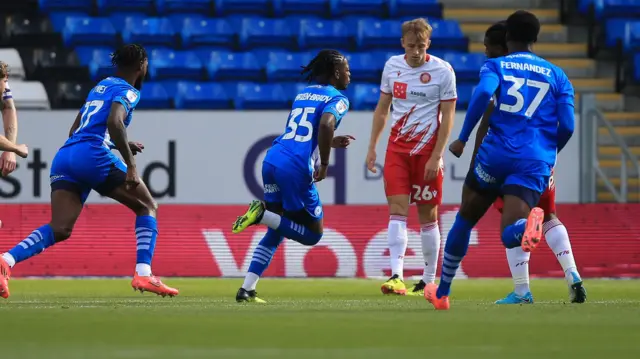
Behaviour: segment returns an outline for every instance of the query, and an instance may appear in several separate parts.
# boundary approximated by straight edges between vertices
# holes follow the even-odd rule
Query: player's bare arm
[[[119,103],[113,103],[111,107],[109,116],[107,120],[107,126],[111,139],[118,150],[120,152],[127,167],[127,176],[126,183],[129,188],[137,186],[139,183],[139,179],[137,175],[133,153],[129,145],[124,121],[127,115],[126,111],[123,105]]]
[[[454,122],[456,101],[443,101],[439,104],[441,105],[442,117],[441,123],[438,130],[437,140],[430,157],[425,166],[424,176],[426,181],[432,180],[437,176],[444,153],[447,142],[448,143]]]
[[[5,137],[14,144],[16,143],[18,130],[17,117],[17,113],[13,98],[9,97],[10,98],[4,98],[0,104],[2,114]],[[5,176],[12,172],[16,169],[16,162],[15,151],[11,151],[3,153],[0,157],[0,167],[2,171],[2,175]]]
[[[386,123],[390,110],[391,105],[393,98],[392,94],[380,92],[380,97],[373,115],[373,121],[371,135],[366,162],[368,170],[373,173],[377,173],[377,170],[375,166],[376,156],[376,147]]]
[[[318,129],[318,146],[320,158],[320,165],[314,174],[314,181],[318,182],[322,180],[326,177],[334,135],[336,121],[334,115],[330,113],[324,113],[321,118]]]

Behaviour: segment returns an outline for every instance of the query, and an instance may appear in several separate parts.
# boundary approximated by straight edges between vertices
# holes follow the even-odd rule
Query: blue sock
[[[46,224],[33,231],[30,235],[8,252],[15,260],[17,264],[42,252],[47,248],[55,244],[55,242],[53,230],[49,224]]]
[[[273,229],[269,229],[254,251],[252,259],[248,271],[260,277],[269,265],[279,245],[285,238],[281,236]]]
[[[294,222],[282,216],[281,219],[280,224],[277,229],[277,232],[285,237],[293,240],[304,245],[312,246],[318,243],[322,237],[322,234],[315,233],[304,226]]]
[[[439,298],[450,295],[450,287],[456,272],[463,258],[466,254],[469,244],[471,231],[474,225],[462,217],[458,213],[451,229],[448,234],[447,240],[445,246],[443,259],[442,270],[440,281],[436,295]]]
[[[507,249],[513,248],[517,247],[521,245],[522,238],[526,227],[527,221],[526,219],[520,219],[512,224],[504,228],[501,238],[504,245]]]
[[[147,216],[140,216],[136,217],[135,228],[137,247],[136,255],[137,253],[137,270],[138,270],[139,265],[145,265],[142,270],[148,266],[148,270],[150,273],[150,267],[152,260],[156,243],[156,239],[158,234],[156,217],[145,215]],[[140,275],[145,276],[152,275],[149,273],[138,273]]]

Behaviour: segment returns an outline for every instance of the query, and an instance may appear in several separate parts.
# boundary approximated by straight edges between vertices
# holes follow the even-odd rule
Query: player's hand
[[[130,143],[129,141],[129,146],[131,151],[134,156],[139,153],[143,152],[144,149],[144,145],[142,143],[136,142],[131,141]]]
[[[458,158],[463,154],[465,143],[459,140],[455,140],[455,141],[451,143],[449,147],[449,151],[455,156]]]
[[[25,144],[19,144],[21,145],[16,145],[16,150],[14,151],[15,153],[16,154],[22,158],[26,158],[28,156],[29,152],[28,146]],[[13,158],[13,169],[14,171],[16,167],[15,162],[15,154],[14,156],[12,152]],[[5,168],[5,164],[3,164],[2,169],[4,175]],[[2,155],[3,159],[6,153],[6,152]]]
[[[351,141],[351,140],[355,140],[355,137],[354,137],[350,135],[345,135],[343,136],[334,136],[332,142],[332,147],[335,148],[345,148],[349,146]]]
[[[11,173],[16,169],[16,158],[15,153],[11,152],[3,152],[0,158],[0,167],[2,176],[6,176]],[[28,154],[28,148],[27,149],[25,145],[25,148],[27,152],[24,157]]]
[[[129,166],[127,169],[125,184],[125,188],[128,190],[134,189],[139,185],[140,181],[135,166]]]
[[[314,182],[319,182],[326,178],[328,166],[324,165],[320,165],[315,171],[313,176],[314,180]]]
[[[366,158],[366,162],[367,168],[370,172],[375,173],[377,173],[376,162],[377,155],[375,151],[376,150],[369,150]]]
[[[441,169],[441,158],[439,158],[431,157],[427,162],[425,165],[424,176],[425,181],[430,181],[435,179]]]

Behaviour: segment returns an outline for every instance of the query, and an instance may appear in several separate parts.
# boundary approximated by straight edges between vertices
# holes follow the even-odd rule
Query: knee
[[[397,201],[392,201],[394,202],[389,202],[389,209],[390,215],[408,216],[408,206],[409,208],[408,202],[406,203],[401,203]]]
[[[51,223],[50,225],[53,231],[54,237],[55,242],[61,242],[67,239],[71,236],[73,230],[73,226],[65,225],[58,225]]]
[[[419,205],[418,208],[419,221],[421,225],[433,223],[437,221],[438,217],[438,207],[434,205]]]

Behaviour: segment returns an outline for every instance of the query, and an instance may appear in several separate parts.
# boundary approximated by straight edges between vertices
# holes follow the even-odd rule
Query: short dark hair
[[[136,66],[140,64],[147,58],[147,54],[145,49],[141,46],[136,44],[129,44],[121,47],[111,54],[111,59],[112,65],[121,68],[130,68]]]
[[[301,74],[305,76],[305,80],[309,82],[321,80],[328,81],[334,73],[337,67],[346,57],[337,50],[330,49],[326,49],[320,51],[309,63],[307,66],[303,66]]]
[[[490,44],[495,45],[499,45],[506,49],[507,48],[506,43],[506,34],[507,32],[506,21],[501,21],[494,24],[487,29],[485,36],[488,40]]]
[[[522,10],[518,10],[507,18],[506,23],[508,38],[509,41],[519,42],[528,44],[535,43],[537,40],[538,35],[540,31],[540,23],[537,17],[533,14],[527,11]]]

